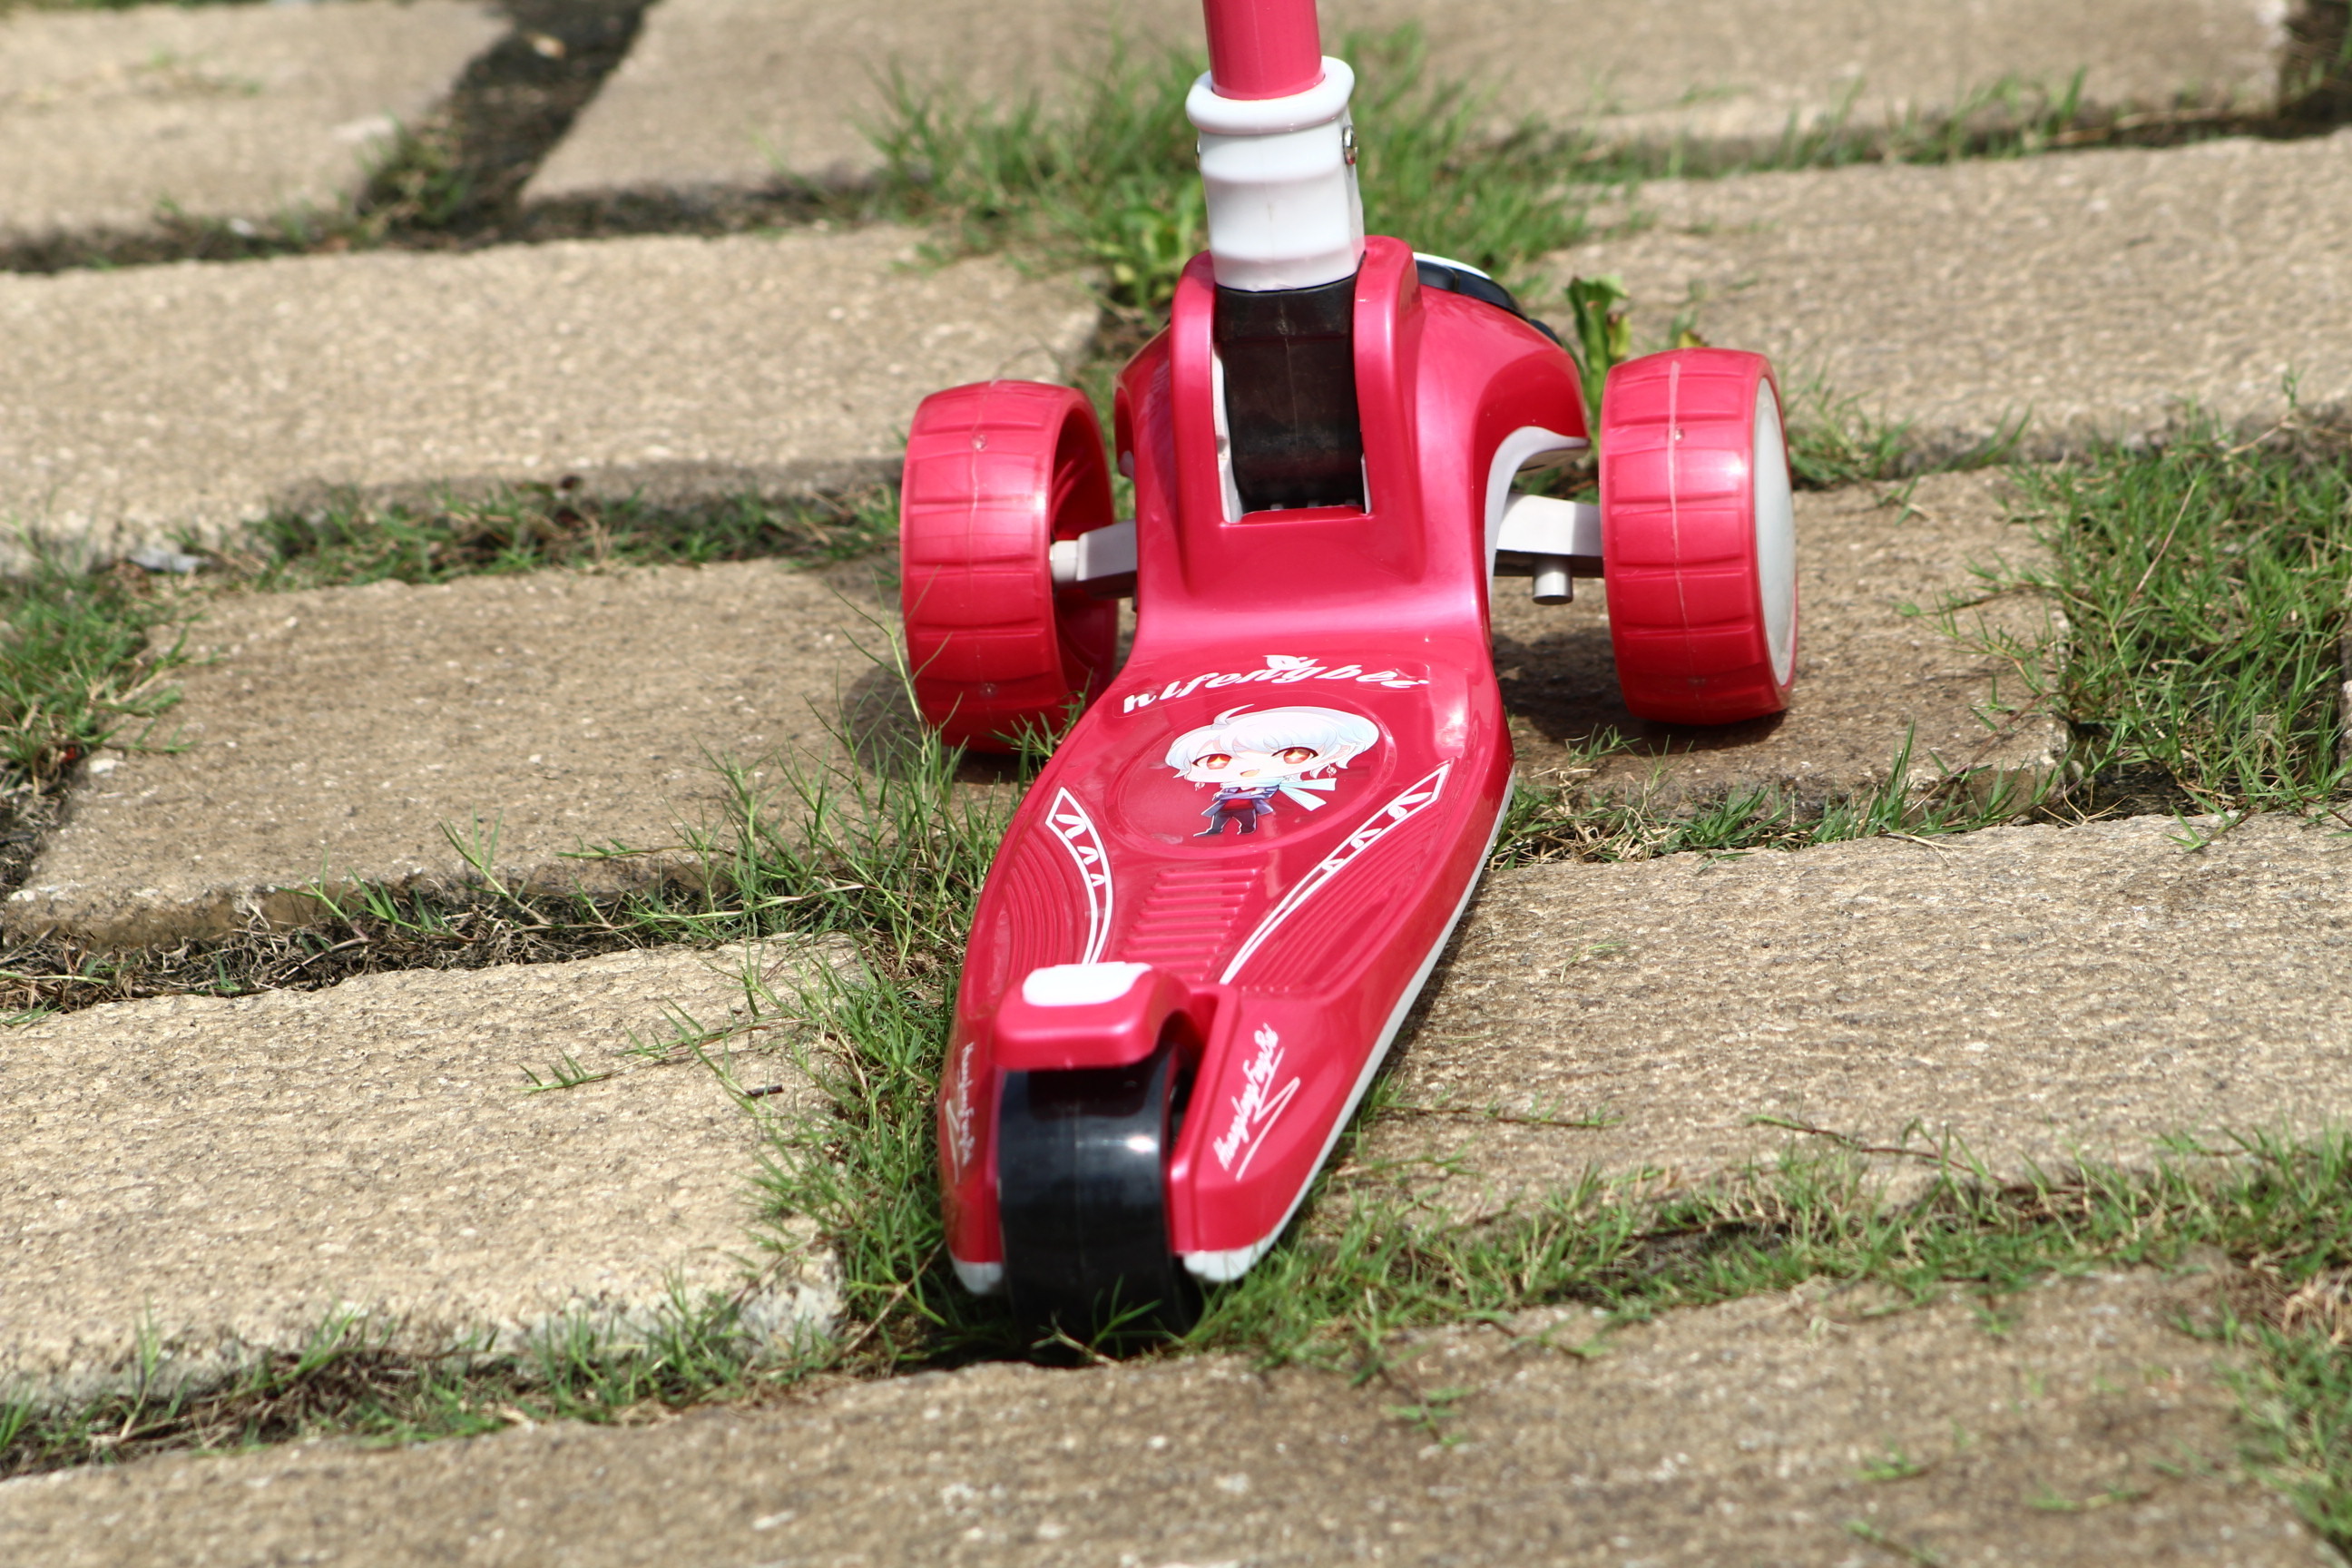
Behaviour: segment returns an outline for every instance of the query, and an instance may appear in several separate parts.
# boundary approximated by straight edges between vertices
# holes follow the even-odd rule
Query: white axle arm
[[[1052,577],[1056,586],[1083,586],[1098,597],[1119,597],[1132,593],[1137,565],[1135,523],[1130,519],[1082,533],[1074,539],[1053,542],[1049,552]]]

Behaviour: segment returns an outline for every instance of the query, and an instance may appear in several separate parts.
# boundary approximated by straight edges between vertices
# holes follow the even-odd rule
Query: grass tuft
[[[55,786],[68,769],[102,743],[143,744],[177,696],[167,677],[184,659],[177,645],[151,645],[150,634],[184,616],[186,596],[128,565],[85,573],[42,552],[26,576],[0,578],[0,802],[21,812],[34,796]]]
[[[1558,773],[1564,783],[1518,784],[1494,851],[1496,865],[1528,865],[1566,860],[1604,862],[1643,860],[1678,853],[1735,855],[1761,850],[1793,850],[1821,844],[1893,835],[1916,837],[1965,833],[2042,816],[2053,805],[2064,774],[1986,776],[1966,771],[1926,785],[1915,781],[1910,742],[1896,748],[1879,786],[1811,806],[1782,788],[1758,785],[1702,800],[1661,803],[1656,790],[1599,792],[1583,781],[1601,761],[1631,749],[1614,731],[1604,731],[1581,746],[1570,749]]]
[[[2352,435],[2295,424],[2247,440],[2201,419],[2153,450],[2108,447],[2059,467],[2016,470],[2051,563],[1986,570],[1976,601],[2008,592],[2042,595],[2065,619],[2058,654],[1997,631],[1973,634],[1979,648],[2013,665],[2032,697],[2072,722],[2084,766],[2095,774],[2151,777],[2196,811],[2305,810],[2345,794],[2348,770],[2338,697],[2352,571]]]
[[[608,1423],[641,1420],[662,1409],[741,1396],[769,1372],[766,1359],[746,1349],[739,1303],[723,1299],[693,1302],[676,1293],[648,1324],[625,1332],[577,1317],[552,1323],[525,1346],[502,1351],[485,1342],[427,1355],[402,1348],[399,1322],[349,1311],[330,1316],[299,1350],[268,1352],[213,1381],[172,1378],[170,1358],[150,1335],[123,1387],[73,1405],[0,1399],[0,1479],[89,1464],[111,1464],[171,1451],[225,1452],[331,1434],[385,1444],[486,1434],[520,1424],[562,1420]]]
[[[889,110],[871,135],[886,160],[885,203],[902,216],[940,225],[958,251],[1018,248],[1048,264],[1091,264],[1103,269],[1111,305],[1144,314],[1166,306],[1184,263],[1206,243],[1193,132],[1182,111],[1185,94],[1207,63],[1199,50],[1121,47],[1049,110],[1037,97],[1006,106],[893,82]],[[1356,118],[1368,230],[1407,237],[1416,247],[1454,258],[1507,279],[1582,236],[1582,198],[1573,183],[1583,144],[1526,127],[1498,139],[1491,132],[1489,102],[1462,82],[1431,79],[1419,29],[1408,27],[1378,38],[1350,37],[1339,48],[1360,73]]]
[[[480,497],[444,496],[429,503],[374,502],[348,492],[310,511],[277,513],[256,526],[249,547],[219,554],[217,561],[246,585],[266,590],[356,585],[388,579],[414,584],[445,582],[464,575],[517,573],[567,566],[687,564],[777,557],[823,563],[870,555],[897,537],[896,494],[880,485],[835,497],[781,502],[739,494],[685,508],[656,506],[635,497],[603,498],[585,492],[576,479],[555,483],[501,486]]]

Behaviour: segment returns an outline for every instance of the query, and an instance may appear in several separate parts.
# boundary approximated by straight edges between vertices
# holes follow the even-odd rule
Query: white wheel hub
[[[1753,504],[1758,581],[1770,666],[1775,682],[1785,688],[1792,679],[1796,611],[1793,500],[1784,436],[1777,400],[1770,381],[1759,379],[1753,425]]]

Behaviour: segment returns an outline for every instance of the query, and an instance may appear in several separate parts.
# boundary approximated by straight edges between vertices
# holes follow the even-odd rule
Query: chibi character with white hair
[[[1328,804],[1316,795],[1337,788],[1329,776],[1378,740],[1378,727],[1361,716],[1327,708],[1300,706],[1254,711],[1235,708],[1219,715],[1213,722],[1180,735],[1170,746],[1164,762],[1188,782],[1218,784],[1218,792],[1203,812],[1210,825],[1199,837],[1220,837],[1230,823],[1243,834],[1255,833],[1258,819],[1274,812],[1273,798],[1278,794],[1312,811]]]

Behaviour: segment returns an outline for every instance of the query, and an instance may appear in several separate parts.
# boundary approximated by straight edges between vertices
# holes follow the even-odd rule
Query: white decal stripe
[[[1246,963],[1288,916],[1377,841],[1434,802],[1444,791],[1453,763],[1449,761],[1381,806],[1344,841],[1297,883],[1244,942],[1221,977],[1221,983],[1231,984]]]
[[[1301,1079],[1293,1078],[1265,1103],[1261,1118],[1253,1128],[1250,1142],[1234,1173],[1236,1181],[1245,1176],[1247,1170],[1256,1152],[1265,1146],[1268,1135],[1300,1088]]]
[[[1478,863],[1479,872],[1474,874],[1446,924],[1394,1005],[1338,1118],[1332,1123],[1322,1149],[1280,1220],[1257,1241],[1235,1249],[1182,1253],[1180,1258],[1196,1278],[1210,1282],[1227,1282],[1239,1279],[1275,1245],[1296,1215],[1312,1184],[1313,1173],[1320,1171],[1352,1119],[1409,1011],[1419,995],[1477,889],[1486,862],[1498,836],[1506,812],[1498,808]]]
[[[1087,942],[1077,962],[1088,963],[1098,962],[1109,936],[1113,901],[1113,885],[1105,847],[1093,822],[1076,798],[1066,788],[1058,790],[1048,814],[1048,825],[1075,862],[1086,891],[1089,921]]]

